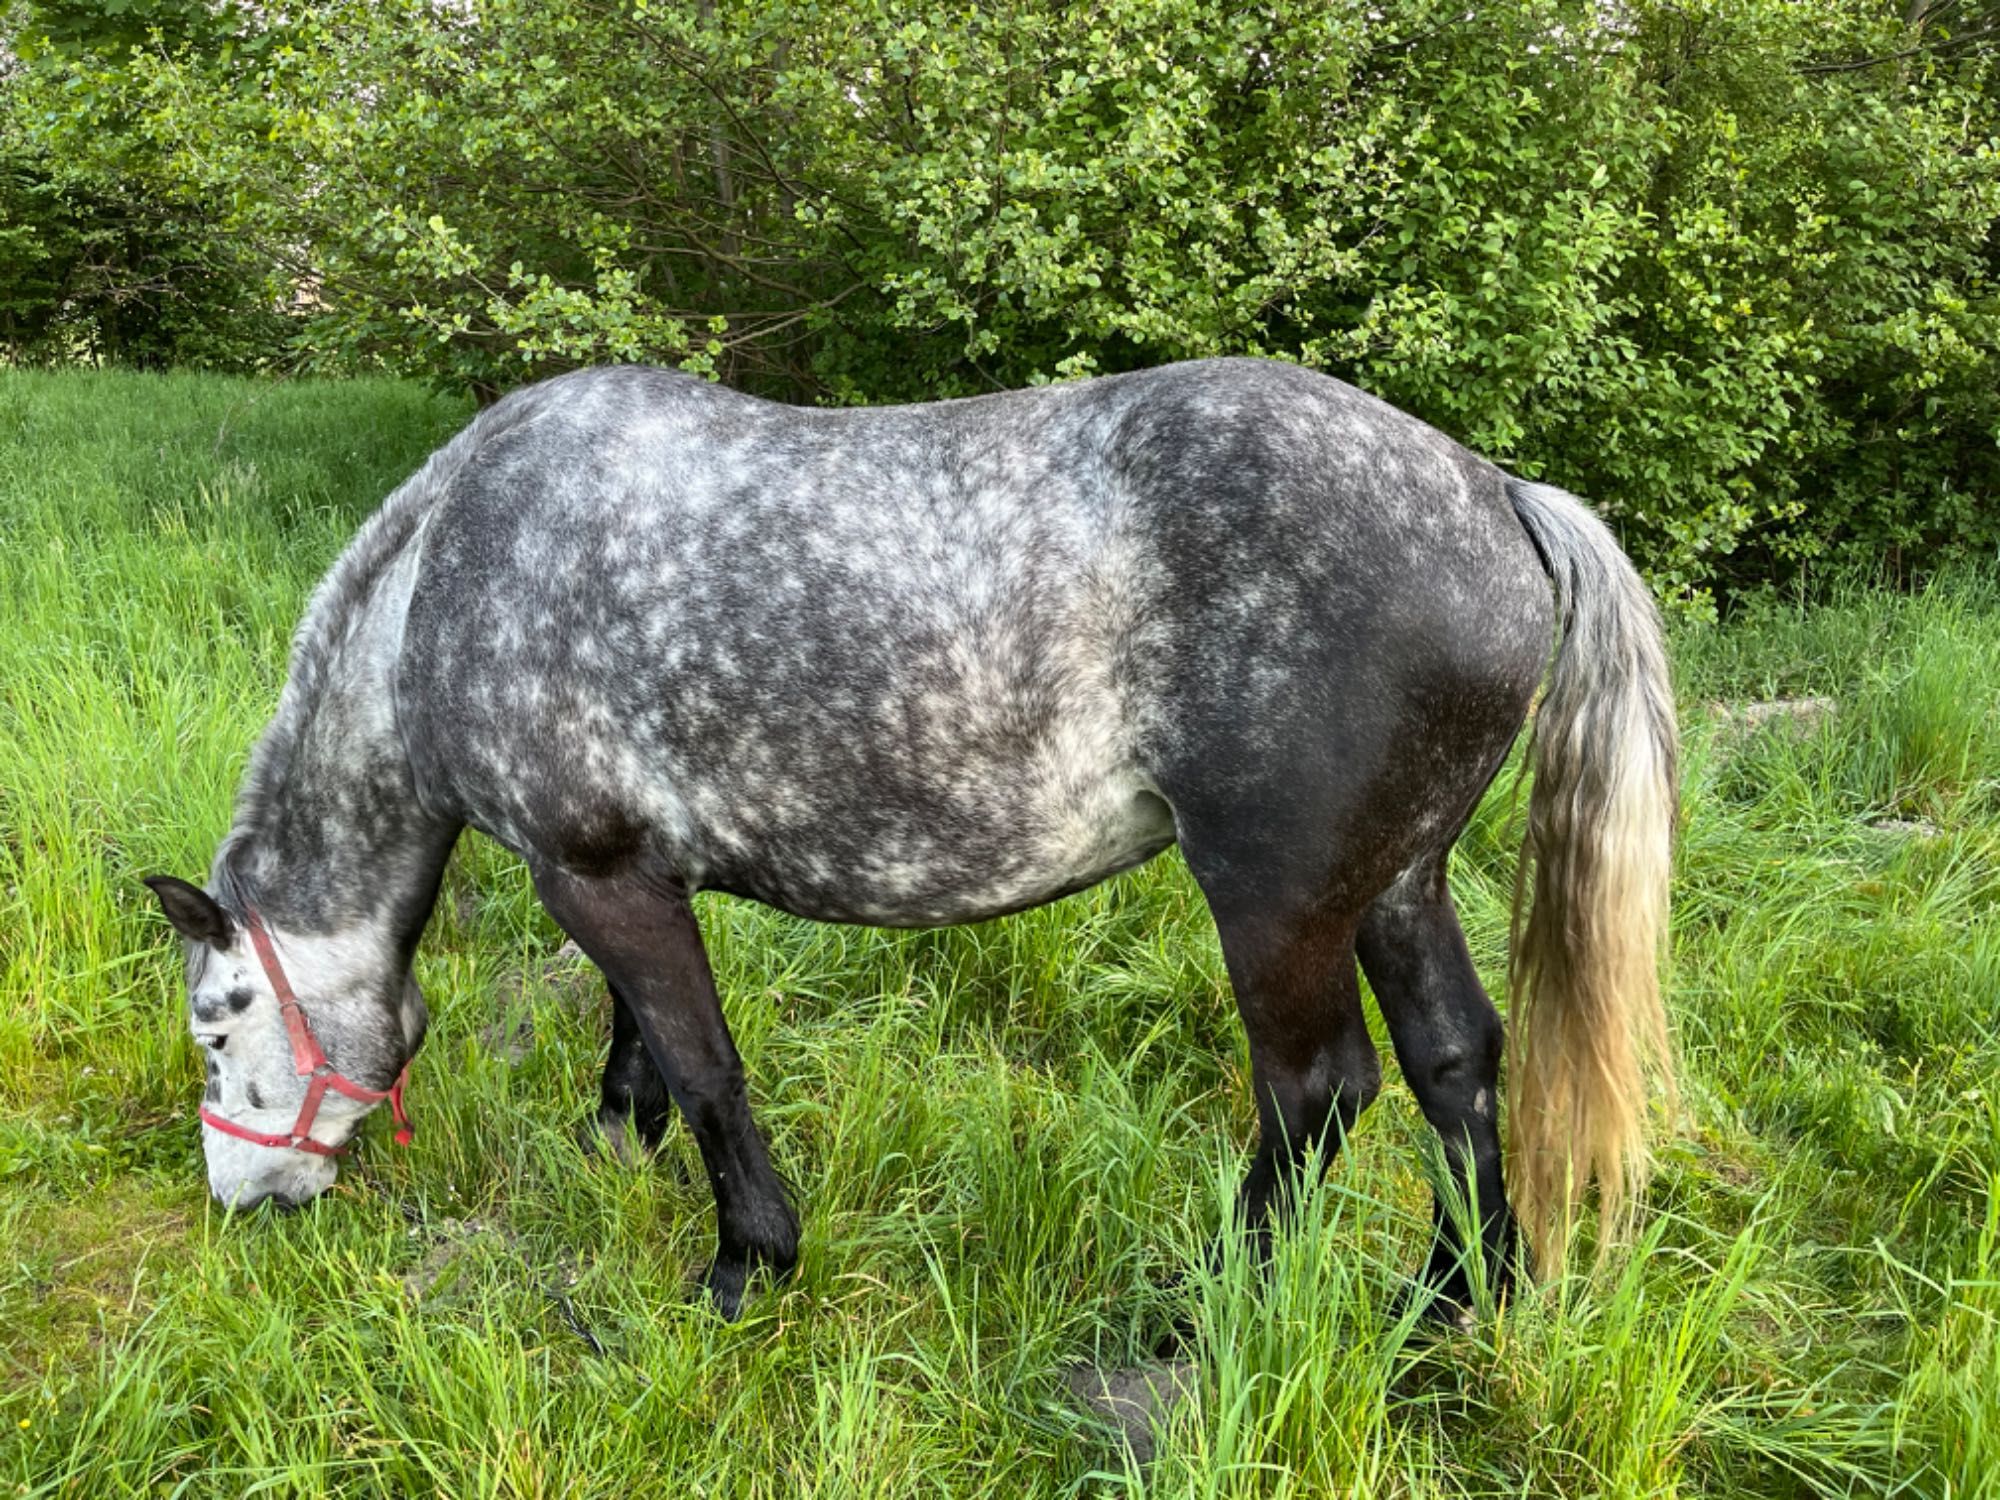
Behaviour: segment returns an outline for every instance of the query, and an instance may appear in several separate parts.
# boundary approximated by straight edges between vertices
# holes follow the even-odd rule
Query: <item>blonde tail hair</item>
[[[1531,737],[1533,784],[1516,886],[1512,929],[1508,1058],[1511,1197],[1537,1264],[1546,1275],[1560,1270],[1577,1203],[1595,1179],[1605,1245],[1628,1233],[1649,1172],[1647,1075],[1673,1098],[1672,1059],[1660,979],[1660,955],[1667,928],[1669,866],[1677,800],[1677,730],[1659,615],[1649,592],[1608,530],[1578,499],[1554,487],[1512,480],[1508,494],[1556,587],[1563,637]]]

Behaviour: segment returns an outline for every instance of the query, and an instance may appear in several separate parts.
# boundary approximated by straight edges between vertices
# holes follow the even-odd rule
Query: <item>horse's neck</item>
[[[429,915],[458,827],[423,808],[394,709],[394,676],[401,643],[402,599],[377,599],[362,607],[352,627],[302,686],[300,665],[255,756],[238,805],[238,821],[223,855],[274,921],[320,933],[369,931],[407,956]]]
[[[309,742],[295,758],[291,773],[263,808],[255,826],[232,836],[236,861],[255,900],[278,924],[325,933],[362,929],[376,931],[389,946],[408,953],[428,918],[458,829],[424,813],[416,798],[406,759],[357,753],[358,747],[342,742],[336,756]]]

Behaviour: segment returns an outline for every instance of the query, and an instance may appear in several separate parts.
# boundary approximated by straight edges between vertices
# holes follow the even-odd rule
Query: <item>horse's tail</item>
[[[1598,1183],[1605,1244],[1627,1231],[1648,1171],[1646,1075],[1654,1073],[1672,1098],[1672,1066],[1658,964],[1667,922],[1670,853],[1677,798],[1677,731],[1660,619],[1648,590],[1606,527],[1577,498],[1551,486],[1509,479],[1508,495],[1556,587],[1563,637],[1532,733],[1533,786],[1515,893],[1510,971],[1509,1104],[1512,1198],[1538,1263],[1549,1273],[1559,1269],[1577,1200],[1593,1177]]]

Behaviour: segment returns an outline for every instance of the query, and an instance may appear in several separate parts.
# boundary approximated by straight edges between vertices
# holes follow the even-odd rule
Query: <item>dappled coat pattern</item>
[[[1482,1250],[1504,1277],[1515,1230],[1499,1175],[1499,1019],[1472,971],[1445,884],[1446,854],[1523,724],[1560,622],[1567,632],[1538,736],[1539,788],[1528,853],[1540,874],[1519,946],[1535,958],[1521,998],[1565,1055],[1528,1049],[1513,1066],[1547,1082],[1513,1131],[1534,1165],[1525,1222],[1546,1248],[1566,1218],[1568,1150],[1615,1195],[1642,1163],[1640,1071],[1664,1040],[1651,955],[1662,917],[1674,760],[1671,708],[1651,603],[1608,534],[1573,497],[1515,480],[1435,430],[1342,383],[1281,363],[1221,360],[934,405],[860,410],[792,409],[653,368],[582,371],[522,391],[483,413],[384,504],[316,592],[207,891],[158,881],[170,915],[205,957],[190,979],[197,1033],[211,1040],[223,1107],[278,1116],[299,1097],[267,1035],[276,1010],[241,939],[247,912],[261,911],[332,1059],[369,1087],[383,1087],[421,1042],[424,1013],[408,968],[453,840],[471,826],[523,855],[551,912],[607,974],[616,1004],[601,1120],[656,1139],[673,1099],[686,1112],[717,1195],[720,1243],[708,1285],[731,1312],[754,1264],[792,1265],[798,1222],[768,1162],[687,899],[698,888],[732,892],[816,919],[914,927],[978,920],[1053,900],[1179,844],[1213,911],[1250,1041],[1262,1132],[1241,1208],[1258,1232],[1312,1145],[1334,1146],[1380,1087],[1354,966],[1365,965],[1412,1086],[1482,1208]],[[211,1186],[224,1198],[305,1197],[332,1181],[328,1163],[208,1134]],[[1467,1294],[1456,1231],[1443,1216],[1430,1279],[1451,1305]],[[252,992],[253,1003],[212,1016],[214,985]]]

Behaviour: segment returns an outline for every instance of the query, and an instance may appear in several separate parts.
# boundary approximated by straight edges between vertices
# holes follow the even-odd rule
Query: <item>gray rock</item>
[[[1895,837],[1928,840],[1940,836],[1941,830],[1937,825],[1926,819],[1881,818],[1870,821],[1867,826],[1872,830]]]
[[[1139,1464],[1149,1463],[1155,1457],[1155,1426],[1164,1426],[1174,1410],[1191,1399],[1196,1389],[1195,1367],[1190,1362],[1174,1360],[1109,1371],[1087,1365],[1074,1366],[1065,1377],[1069,1389],[1089,1410],[1115,1427]]]
[[[1838,701],[1829,697],[1802,697],[1736,704],[1716,702],[1708,706],[1709,717],[1718,724],[1724,733],[1732,737],[1746,737],[1767,730],[1783,733],[1793,738],[1807,738],[1838,712]]]

